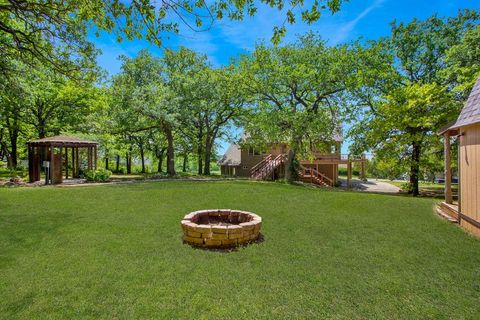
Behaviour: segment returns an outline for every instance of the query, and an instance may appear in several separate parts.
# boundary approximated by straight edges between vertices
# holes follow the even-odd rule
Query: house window
[[[255,148],[250,147],[248,150],[248,155],[259,155],[263,153],[265,153],[254,149]]]

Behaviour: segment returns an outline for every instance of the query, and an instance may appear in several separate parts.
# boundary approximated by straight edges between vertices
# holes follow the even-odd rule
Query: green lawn
[[[477,319],[480,312],[480,242],[457,227],[438,218],[432,213],[433,199],[393,196],[324,190],[279,184],[242,181],[186,182],[176,181],[65,188],[0,188],[0,319],[71,319],[76,318],[107,319],[159,318],[170,319],[317,319],[324,318],[347,319]],[[180,241],[180,219],[190,211],[205,208],[236,208],[256,212],[264,218],[263,233],[266,241],[229,253],[193,249]]]

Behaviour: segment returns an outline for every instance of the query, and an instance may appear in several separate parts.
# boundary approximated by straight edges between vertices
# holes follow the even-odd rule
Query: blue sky
[[[448,16],[455,15],[459,9],[468,8],[479,8],[478,0],[365,0],[351,0],[342,6],[341,11],[334,14],[325,12],[317,23],[310,25],[300,22],[288,26],[287,36],[283,39],[284,43],[294,40],[298,34],[303,34],[309,31],[317,31],[331,45],[350,41],[361,37],[365,39],[375,39],[390,34],[390,22],[394,20],[408,22],[415,18],[423,19],[435,13],[441,16]],[[164,40],[164,46],[175,49],[181,46],[206,54],[213,65],[218,66],[228,63],[230,58],[252,50],[257,42],[262,40],[269,41],[272,34],[273,27],[281,25],[285,17],[279,11],[260,4],[256,16],[247,18],[242,21],[216,21],[208,31],[202,32],[193,32],[183,28],[180,35],[171,35],[170,39]],[[98,64],[112,74],[119,72],[120,68],[119,55],[135,56],[142,49],[147,48],[155,54],[161,55],[162,50],[144,41],[125,41],[118,43],[114,35],[102,33],[100,37],[91,36],[91,39],[102,52],[98,59]],[[344,144],[342,152],[347,152],[348,142]],[[222,149],[227,145],[223,142]]]

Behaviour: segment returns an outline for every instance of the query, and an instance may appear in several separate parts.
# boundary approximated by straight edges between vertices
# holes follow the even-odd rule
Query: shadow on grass
[[[213,248],[198,246],[183,241],[184,244],[198,250],[214,252],[225,253],[237,252],[239,249],[247,247],[251,245],[258,245],[264,242],[265,238],[263,234],[261,233],[260,233],[258,238],[255,240],[244,243],[233,247]]]

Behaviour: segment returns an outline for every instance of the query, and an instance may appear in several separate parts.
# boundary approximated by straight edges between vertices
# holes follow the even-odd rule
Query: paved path
[[[360,180],[356,179],[352,179],[352,189],[359,191],[371,192],[390,193],[398,193],[401,189],[389,183],[372,179],[368,179],[368,181],[364,182]],[[346,188],[347,180],[342,178],[338,180],[342,183],[342,188]]]

